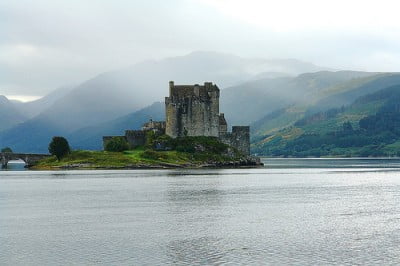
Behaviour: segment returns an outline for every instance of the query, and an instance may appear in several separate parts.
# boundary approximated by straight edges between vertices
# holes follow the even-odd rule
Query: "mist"
[[[158,0],[142,1],[62,1],[40,0],[34,2],[5,0],[0,3],[0,29],[1,33],[0,48],[0,94],[17,98],[40,97],[60,87],[81,83],[101,73],[125,68],[146,60],[159,60],[169,57],[182,56],[194,51],[213,51],[233,54],[246,58],[294,58],[330,68],[372,71],[398,71],[400,67],[400,38],[397,34],[400,24],[393,12],[399,8],[395,1],[385,1],[377,3],[370,1],[354,1],[350,3],[343,1],[329,1],[323,5],[315,1],[305,1],[300,5],[293,1],[285,1],[281,4],[270,1],[234,1],[180,0],[162,1]]]

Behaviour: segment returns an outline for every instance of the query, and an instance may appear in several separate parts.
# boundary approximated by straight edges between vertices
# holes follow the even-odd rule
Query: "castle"
[[[250,130],[249,126],[233,126],[231,132],[228,132],[227,123],[223,113],[219,113],[219,103],[220,91],[218,87],[210,82],[205,82],[204,85],[175,85],[173,81],[169,81],[169,96],[165,98],[166,121],[150,121],[144,124],[141,130],[125,130],[125,136],[117,136],[125,139],[132,148],[139,146],[144,145],[146,141],[146,132],[151,131],[157,134],[165,134],[173,138],[188,136],[204,136],[217,137],[222,142],[236,148],[246,155],[250,155]],[[113,137],[106,135],[103,139],[103,147]]]

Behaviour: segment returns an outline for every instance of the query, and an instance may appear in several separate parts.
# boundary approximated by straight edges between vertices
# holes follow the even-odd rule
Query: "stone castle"
[[[133,147],[144,145],[146,141],[146,132],[151,131],[157,134],[165,134],[173,138],[188,136],[209,136],[219,138],[221,142],[233,146],[246,155],[250,155],[250,130],[249,126],[233,126],[231,132],[228,132],[227,123],[223,113],[219,113],[219,103],[220,91],[218,87],[210,82],[205,82],[204,85],[175,85],[172,80],[169,84],[169,97],[165,98],[166,121],[150,121],[144,124],[141,130],[129,130],[125,131],[125,136],[116,136],[123,138]],[[105,136],[103,139],[103,145],[105,145],[113,136]]]

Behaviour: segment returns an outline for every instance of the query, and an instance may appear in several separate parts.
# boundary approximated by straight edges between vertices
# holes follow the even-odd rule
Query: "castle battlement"
[[[194,84],[196,85],[175,85],[173,81],[169,81],[169,97],[165,98],[172,102],[181,100],[183,98],[193,98],[204,99],[219,98],[219,93],[220,91],[217,85],[216,85],[211,82],[205,82],[204,85]]]

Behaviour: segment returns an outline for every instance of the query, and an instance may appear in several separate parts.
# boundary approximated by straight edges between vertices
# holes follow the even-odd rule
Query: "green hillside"
[[[327,92],[335,93],[334,88],[344,83],[377,75],[376,73],[352,71],[321,71],[314,73],[307,73],[299,75],[295,77],[267,78],[248,82],[232,87],[221,90],[221,112],[224,112],[228,121],[234,125],[247,125],[259,120],[268,115],[275,110],[285,108],[290,105],[294,105],[298,106],[302,104],[308,105],[325,96],[330,94]]]
[[[308,116],[334,108],[339,108],[343,106],[348,106],[358,98],[375,92],[388,87],[400,84],[400,74],[396,73],[381,73],[368,76],[354,77],[353,78],[335,85],[323,88],[316,91],[311,95],[307,95],[306,100],[296,102],[295,104],[288,105],[275,111],[266,113],[264,117],[251,124],[252,128],[252,133],[255,140],[266,135],[271,135],[284,128],[291,126],[298,120]]]
[[[310,113],[304,112],[304,117],[298,120],[291,125],[279,130],[272,134],[267,134],[263,136],[257,136],[253,138],[253,152],[260,154],[271,156],[293,156],[298,157],[317,156],[395,156],[400,156],[400,85],[396,85],[364,96],[358,97],[352,104],[315,113]],[[277,118],[269,120],[272,121]]]

